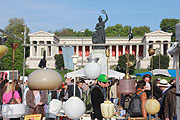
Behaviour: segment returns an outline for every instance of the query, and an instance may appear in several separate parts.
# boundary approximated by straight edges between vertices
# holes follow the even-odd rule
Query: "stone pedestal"
[[[146,57],[142,59],[141,58],[139,65],[140,63],[140,68],[143,69],[148,69],[150,67],[150,63],[151,57],[147,56],[149,57]]]
[[[92,57],[98,57],[99,59],[98,63],[101,65],[101,68],[107,68],[107,58],[105,53],[105,49],[96,49],[92,51]]]

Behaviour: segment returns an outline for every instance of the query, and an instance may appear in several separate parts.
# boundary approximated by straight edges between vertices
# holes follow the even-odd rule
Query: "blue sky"
[[[180,19],[180,0],[0,0],[0,28],[3,29],[8,25],[8,20],[15,17],[24,19],[31,32],[36,32],[40,30],[49,31],[53,31],[58,30],[64,28],[70,28],[76,31],[82,30],[87,28],[90,30],[94,31],[95,25],[98,21],[97,19],[100,14],[104,19],[105,17],[101,12],[102,8],[106,11],[109,17],[106,27],[116,25],[116,24],[129,25],[133,27],[137,26],[143,26],[145,25],[150,27],[152,31],[160,29],[160,21],[165,18],[173,18]]]

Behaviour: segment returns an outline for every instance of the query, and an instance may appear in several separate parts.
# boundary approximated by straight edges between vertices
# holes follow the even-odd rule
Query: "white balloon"
[[[70,97],[66,102],[64,106],[64,111],[66,116],[67,115],[68,118],[73,119],[77,119],[83,115],[86,109],[85,106],[84,102],[79,98],[74,96],[72,97]]]
[[[98,78],[101,73],[101,66],[97,63],[89,63],[85,66],[84,71],[84,72],[87,77],[87,78],[91,79],[95,79]]]

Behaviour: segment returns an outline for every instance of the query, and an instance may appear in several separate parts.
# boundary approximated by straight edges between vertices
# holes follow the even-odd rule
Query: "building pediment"
[[[172,33],[165,32],[160,30],[158,30],[153,32],[147,33],[145,33],[145,36],[172,36]]]
[[[29,34],[30,37],[47,37],[56,36],[54,34],[47,32],[43,31],[39,31],[34,33]]]

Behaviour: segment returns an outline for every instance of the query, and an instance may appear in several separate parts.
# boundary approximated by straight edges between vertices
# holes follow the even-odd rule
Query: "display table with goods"
[[[110,119],[113,120],[126,120],[126,117],[114,116]],[[131,117],[127,118],[127,120],[144,120],[144,118],[142,117]],[[86,115],[79,118],[82,120],[91,120],[91,117]],[[104,120],[105,120],[105,119],[104,118]]]
[[[124,119],[133,120],[144,120],[144,118],[142,117],[130,117],[126,118],[125,116],[126,114],[126,110],[124,110],[121,106],[115,105],[114,114],[112,118],[111,116],[111,120],[126,120]],[[79,118],[81,120],[91,120],[91,118],[90,114],[83,114],[84,115]],[[57,117],[61,120],[65,119],[63,118],[67,118],[67,117],[64,113],[60,113],[62,114],[58,114]]]

